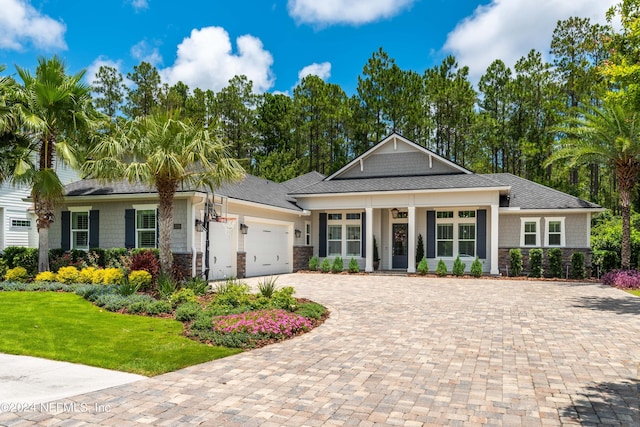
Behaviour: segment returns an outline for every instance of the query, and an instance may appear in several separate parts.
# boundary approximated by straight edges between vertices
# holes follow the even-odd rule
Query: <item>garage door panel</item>
[[[291,271],[290,262],[290,256],[292,249],[290,247],[289,226],[280,224],[273,224],[254,222],[249,224],[249,229],[248,233],[245,237],[245,249],[247,253],[247,276],[253,276],[286,273]]]
[[[234,266],[234,259],[236,251],[233,246],[233,240],[235,235],[234,228],[227,223],[221,223],[213,222],[209,224],[209,233],[210,246],[209,279],[222,279],[236,276]]]

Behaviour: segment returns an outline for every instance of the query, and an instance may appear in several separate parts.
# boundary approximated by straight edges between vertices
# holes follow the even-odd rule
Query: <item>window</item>
[[[311,223],[308,221],[306,221],[305,224],[305,244],[308,246],[312,245],[311,244]]]
[[[458,229],[458,254],[463,257],[475,257],[475,248],[476,228],[475,224],[459,224]]]
[[[539,247],[540,245],[539,233],[540,225],[540,218],[521,218],[521,239],[520,246],[528,246]]]
[[[328,256],[342,256],[342,225],[328,225]]]
[[[356,257],[360,257],[362,252],[361,245],[362,245],[361,226],[362,213],[358,212],[352,212],[348,213],[328,213],[327,218],[328,222],[327,227],[327,256]]]
[[[464,210],[436,211],[436,257],[451,258],[458,256],[465,257],[476,257],[476,211],[467,209]]]
[[[346,234],[347,242],[347,256],[360,256],[361,252],[360,247],[361,239],[360,235],[361,229],[360,225],[346,225],[347,236]]]
[[[156,210],[152,209],[136,210],[136,231],[137,241],[136,247],[141,248],[156,248]]]
[[[89,250],[89,212],[71,212],[71,239],[72,249],[85,250]]]
[[[437,257],[453,257],[453,231],[454,229],[453,224],[437,224]]]
[[[14,228],[21,228],[26,229],[31,227],[31,221],[27,219],[12,219],[11,222],[11,227]]]
[[[545,242],[545,246],[556,246],[561,247],[565,246],[564,221],[563,216],[558,218],[545,218],[546,228]]]

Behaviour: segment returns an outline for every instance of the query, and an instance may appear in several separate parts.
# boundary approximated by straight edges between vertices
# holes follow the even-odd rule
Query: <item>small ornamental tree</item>
[[[534,248],[529,251],[529,262],[530,268],[529,277],[541,278],[543,274],[542,261],[543,254],[543,250],[539,248]]]
[[[331,270],[334,273],[338,273],[342,272],[344,268],[344,264],[342,259],[339,255],[334,259]]]
[[[441,277],[446,276],[448,272],[447,269],[446,265],[442,259],[441,258],[438,262],[436,270],[436,274]]]
[[[416,263],[419,263],[425,256],[424,245],[423,238],[421,234],[418,234],[416,249],[416,258],[415,256]]]
[[[457,256],[455,260],[453,265],[452,270],[453,275],[458,276],[463,276],[464,274],[466,265],[461,260],[459,256]]]
[[[481,277],[483,273],[483,269],[482,262],[476,257],[470,268],[470,274],[474,277]]]
[[[348,265],[348,269],[349,273],[358,273],[360,270],[359,266],[355,258],[351,258],[349,263]]]
[[[321,272],[326,273],[328,273],[330,270],[331,272],[331,263],[328,258],[325,258],[320,265],[320,268]]]
[[[428,263],[426,258],[424,257],[423,257],[418,264],[417,269],[418,274],[424,275],[428,273],[429,271]]]
[[[522,253],[520,248],[514,248],[509,251],[510,259],[510,276],[518,276],[522,273],[523,263]]]
[[[320,263],[319,260],[318,256],[313,256],[309,261],[309,265],[308,263],[309,269],[310,271],[314,271],[318,270],[319,264]]]
[[[586,275],[585,272],[585,258],[583,252],[573,252],[571,259],[571,266],[570,277],[573,279],[584,279]]]
[[[548,250],[547,254],[549,266],[549,271],[550,277],[557,278],[561,278],[563,274],[562,269],[562,252],[560,248],[553,248]]]

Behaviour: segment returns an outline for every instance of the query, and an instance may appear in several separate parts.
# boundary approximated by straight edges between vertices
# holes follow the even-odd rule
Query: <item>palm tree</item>
[[[16,85],[11,134],[18,149],[14,151],[11,161],[12,176],[11,180],[16,183],[29,185],[37,219],[39,257],[38,266],[39,271],[48,271],[49,228],[54,219],[54,207],[62,200],[63,186],[56,172],[57,167],[64,164],[77,167],[76,151],[87,136],[84,132],[92,127],[99,116],[92,107],[90,88],[81,81],[84,75],[84,70],[74,75],[66,75],[65,64],[56,56],[50,59],[39,58],[35,76],[25,69],[16,66],[22,85]]]
[[[132,121],[122,119],[116,120],[110,134],[101,137],[89,156],[94,159],[84,163],[83,169],[87,176],[106,180],[125,179],[133,183],[145,183],[157,189],[159,201],[159,246],[161,271],[169,274],[172,270],[171,234],[173,229],[173,202],[176,191],[182,186],[192,186],[196,188],[208,187],[212,189],[223,182],[236,180],[243,177],[244,171],[237,162],[229,157],[227,149],[216,134],[190,122],[177,119],[178,112],[158,113],[137,118]]]
[[[623,269],[629,269],[631,253],[630,225],[632,192],[640,176],[640,112],[634,111],[622,104],[608,99],[601,108],[591,107],[573,120],[567,122],[562,131],[571,137],[563,148],[551,156],[547,164],[562,159],[569,159],[569,166],[583,165],[592,163],[601,164],[606,164],[611,167],[615,174],[619,190],[622,221],[622,243],[621,264]]]

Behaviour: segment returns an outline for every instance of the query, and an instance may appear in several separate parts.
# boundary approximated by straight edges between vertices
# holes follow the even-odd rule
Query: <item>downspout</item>
[[[199,202],[192,205],[192,211],[193,225],[195,228],[195,219],[197,219],[198,212],[199,208],[205,206],[208,198],[208,193],[207,195],[202,196],[202,200]],[[197,250],[195,244],[195,239],[194,237],[191,242],[192,256],[192,277],[196,277],[196,270]],[[193,234],[195,238],[197,231],[194,227],[194,232]],[[206,249],[208,252],[208,247]]]

